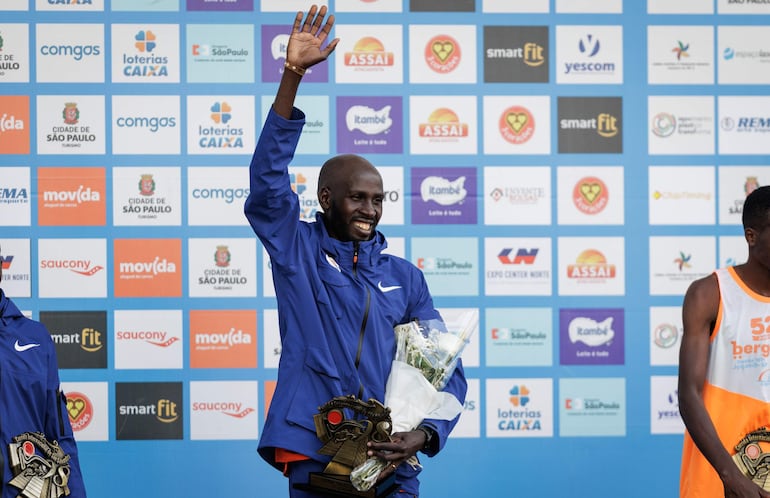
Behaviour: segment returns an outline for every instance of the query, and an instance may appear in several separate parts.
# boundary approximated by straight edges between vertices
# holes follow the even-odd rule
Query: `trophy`
[[[389,409],[375,399],[365,402],[351,395],[335,397],[319,408],[319,413],[313,416],[318,438],[325,444],[319,449],[318,454],[331,456],[331,460],[323,471],[310,473],[308,484],[294,484],[299,489],[323,494],[327,496],[377,498],[387,496],[397,489],[395,474],[392,474],[367,491],[357,491],[350,482],[350,472],[367,459],[367,442],[387,442],[390,437],[392,426]]]
[[[766,427],[762,427],[744,436],[735,447],[736,452],[733,456],[734,461],[743,474],[749,478],[755,483],[767,491],[770,491],[770,432]]]
[[[70,472],[69,462],[70,458],[59,446],[56,441],[49,442],[43,433],[37,432],[27,432],[14,437],[9,445],[9,465],[14,476],[8,483],[19,490],[18,496],[25,498],[59,498],[70,494],[68,483]]]

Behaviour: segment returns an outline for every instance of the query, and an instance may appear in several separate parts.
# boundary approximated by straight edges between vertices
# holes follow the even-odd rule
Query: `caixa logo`
[[[166,116],[162,117],[154,116],[150,117],[142,116],[121,116],[116,119],[117,126],[123,128],[146,128],[153,133],[162,128],[173,128],[177,126],[177,121],[175,117]]]
[[[81,61],[84,57],[93,56],[97,56],[101,55],[101,47],[98,45],[42,45],[40,48],[41,55],[46,56],[51,56],[70,57],[77,61]]]

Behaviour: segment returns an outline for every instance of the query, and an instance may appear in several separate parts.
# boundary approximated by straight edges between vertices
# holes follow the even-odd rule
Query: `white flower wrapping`
[[[395,326],[396,342],[396,353],[387,382],[384,403],[391,411],[392,433],[412,431],[425,419],[451,420],[461,413],[463,407],[454,395],[442,391],[454,371],[463,349],[478,326],[478,310],[472,309],[465,311],[454,320],[446,323],[439,319],[411,322]],[[376,483],[380,474],[388,465],[387,461],[377,458],[370,458],[351,471],[350,478],[353,485],[358,491],[367,491]]]

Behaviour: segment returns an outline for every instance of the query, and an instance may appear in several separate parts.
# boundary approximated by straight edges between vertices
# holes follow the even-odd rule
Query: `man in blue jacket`
[[[381,216],[384,193],[381,175],[367,160],[354,154],[331,157],[320,169],[317,197],[323,212],[318,214],[314,223],[301,222],[297,195],[291,189],[288,171],[306,116],[293,105],[304,70],[327,59],[339,41],[332,40],[323,48],[334,22],[334,15],[326,18],[327,8],[312,6],[306,16],[297,12],[288,45],[285,68],[274,102],[262,130],[250,167],[250,194],[245,204],[245,215],[270,256],[277,299],[282,350],[276,387],[259,444],[261,456],[288,476],[291,497],[319,496],[295,489],[294,484],[308,482],[308,473],[322,471],[330,458],[317,453],[322,444],[317,437],[313,417],[321,406],[334,397],[352,395],[362,400],[384,400],[385,386],[395,351],[393,326],[415,319],[439,318],[422,273],[408,261],[385,253],[386,238],[375,229]],[[369,453],[391,462],[386,473],[396,472],[400,496],[418,496],[420,467],[404,463],[420,450],[431,457],[443,447],[458,418],[451,420],[425,420],[417,430],[393,434],[390,442],[373,443]],[[444,389],[463,403],[467,387],[461,363]]]
[[[77,449],[67,411],[65,397],[61,391],[54,343],[46,328],[39,322],[26,318],[0,288],[0,458],[3,470],[0,494],[1,498],[15,498],[19,496],[68,496],[72,498],[85,498],[86,494],[79,463]],[[0,282],[2,279],[2,268],[0,264]]]

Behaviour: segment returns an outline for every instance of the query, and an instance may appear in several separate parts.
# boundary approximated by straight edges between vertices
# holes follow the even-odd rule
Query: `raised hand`
[[[287,63],[306,69],[326,59],[334,50],[339,40],[338,38],[333,39],[323,49],[322,47],[334,24],[334,15],[329,15],[324,22],[327,12],[327,7],[322,5],[319,9],[316,5],[312,5],[306,15],[301,12],[297,12],[293,25],[287,49]]]

